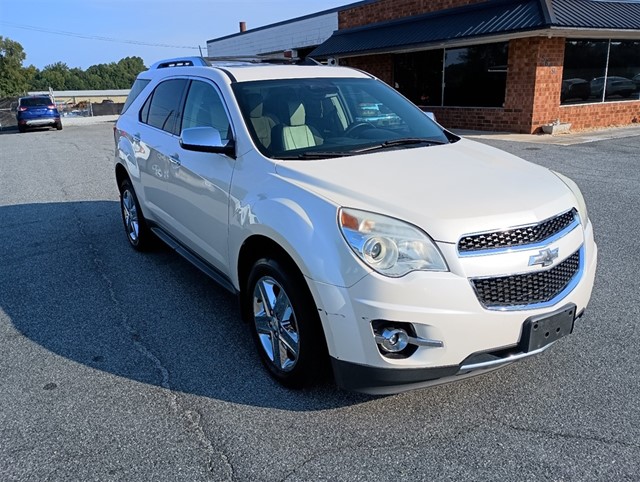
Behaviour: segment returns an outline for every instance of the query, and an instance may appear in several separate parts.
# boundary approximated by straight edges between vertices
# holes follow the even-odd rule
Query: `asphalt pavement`
[[[592,301],[573,333],[541,355],[474,379],[387,397],[371,397],[340,391],[330,384],[302,391],[285,390],[268,377],[255,353],[248,328],[240,322],[236,299],[167,248],[142,255],[129,248],[122,229],[113,172],[113,134],[111,121],[87,125],[65,124],[65,129],[0,133],[0,481],[546,481],[640,481],[640,341],[638,323],[640,316],[640,162],[640,130],[613,139],[563,145],[506,140],[482,135],[477,139],[571,176],[583,189],[601,253]]]

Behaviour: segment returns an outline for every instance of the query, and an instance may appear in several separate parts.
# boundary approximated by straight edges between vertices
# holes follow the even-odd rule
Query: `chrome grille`
[[[519,246],[537,243],[543,241],[560,232],[572,224],[576,219],[577,213],[575,209],[537,224],[519,227],[508,230],[469,235],[462,238],[458,243],[458,249],[461,253],[465,252],[514,247]]]
[[[472,284],[481,303],[487,308],[497,309],[514,306],[524,306],[548,302],[560,294],[577,274],[580,268],[580,258],[581,254],[580,250],[552,269],[534,273],[488,278],[470,279]]]

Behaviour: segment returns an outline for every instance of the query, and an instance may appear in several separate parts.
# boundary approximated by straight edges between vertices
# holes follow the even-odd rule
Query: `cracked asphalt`
[[[234,298],[167,248],[143,255],[130,250],[122,230],[113,171],[113,134],[110,122],[17,134],[11,131],[0,134],[0,481],[635,481],[640,480],[640,341],[638,323],[640,316],[640,165],[640,135],[568,146],[480,139],[568,175],[583,188],[600,248],[599,270],[591,304],[573,333],[540,356],[470,380],[393,396],[376,398],[343,392],[329,384],[305,391],[289,391],[273,383],[262,368]]]

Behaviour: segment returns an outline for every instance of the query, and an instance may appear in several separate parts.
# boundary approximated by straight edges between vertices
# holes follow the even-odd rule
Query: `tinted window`
[[[399,90],[414,103],[421,106],[442,106],[443,62],[444,51],[440,49],[435,50],[423,51],[405,54],[400,54],[395,57],[395,81]]]
[[[602,89],[597,84],[605,78],[608,44],[608,40],[567,40],[565,47],[565,54],[561,95],[561,103],[598,102],[602,100]],[[592,92],[591,86],[592,82],[594,88]]]
[[[482,45],[453,49],[447,49],[445,59],[445,73],[444,106],[496,107],[502,107],[505,99],[508,53],[508,43]]]
[[[178,134],[179,127],[178,122],[180,114],[180,108],[182,97],[187,83],[187,79],[172,79],[159,84],[145,104],[141,114],[141,120],[155,127],[174,134]]]
[[[22,98],[20,101],[20,105],[24,107],[30,107],[45,106],[52,105],[53,103],[50,98],[46,97],[31,97],[29,98]]]
[[[145,87],[149,84],[150,80],[146,79],[137,79],[134,83],[132,87],[124,105],[122,111],[124,113],[132,102],[135,100]]]
[[[505,99],[508,56],[508,42],[503,42],[452,49],[439,49],[401,54],[394,56],[394,69],[395,87],[417,105],[430,106],[502,107]]]
[[[612,40],[610,46],[607,80],[606,101],[611,101],[627,99],[638,99],[640,87],[640,41],[636,40],[620,41]]]
[[[640,41],[634,40],[577,40],[567,39],[565,46],[565,52],[561,99],[562,104],[586,103],[608,101],[618,101],[639,98],[640,82]]]
[[[207,126],[212,127],[219,131],[222,140],[227,140],[230,135],[230,125],[227,114],[222,101],[216,89],[211,84],[200,81],[192,81],[185,104],[182,122],[182,129]]]

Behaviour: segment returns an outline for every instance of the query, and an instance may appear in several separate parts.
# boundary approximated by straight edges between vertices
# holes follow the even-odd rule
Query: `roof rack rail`
[[[252,56],[235,56],[213,57],[197,57],[184,57],[162,60],[155,63],[149,68],[152,70],[174,67],[197,66],[213,66],[218,63],[223,64],[235,63],[244,64],[259,64],[310,65],[320,65],[320,63],[311,58],[302,59],[298,58],[270,57]]]
[[[281,64],[290,65],[294,64],[303,65],[319,65],[319,63],[313,59],[309,58],[302,59],[297,57],[293,58],[257,56],[251,56],[232,56],[210,57],[206,57],[204,58],[211,66],[218,62],[222,63],[229,62],[234,62],[254,64]]]
[[[204,58],[200,57],[192,56],[194,57],[184,57],[162,60],[155,63],[150,67],[150,70],[172,67],[195,66],[205,66],[209,65]]]

